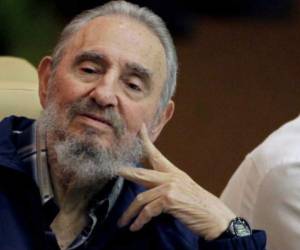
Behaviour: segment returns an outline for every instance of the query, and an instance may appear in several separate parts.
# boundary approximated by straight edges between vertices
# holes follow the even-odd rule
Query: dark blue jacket
[[[44,232],[45,220],[38,187],[33,180],[31,171],[27,169],[17,155],[16,138],[19,135],[11,133],[14,130],[22,131],[27,127],[31,125],[33,121],[25,118],[15,117],[10,117],[3,120],[0,124],[0,250],[44,250],[49,249],[48,240]],[[260,231],[256,231],[253,235],[249,237],[225,239],[220,239],[208,242],[190,232],[184,225],[170,215],[163,214],[153,219],[138,232],[130,232],[128,227],[118,228],[117,222],[120,217],[139,192],[144,191],[141,187],[131,182],[125,181],[124,187],[117,201],[105,222],[106,223],[96,225],[94,232],[87,244],[83,249],[90,250],[111,249],[122,250],[161,250],[165,249],[176,250],[190,250],[194,249],[207,250],[261,250],[265,249],[266,236],[264,232]]]

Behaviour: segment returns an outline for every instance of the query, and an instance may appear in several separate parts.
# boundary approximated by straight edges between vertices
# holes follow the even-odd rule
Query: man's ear
[[[161,132],[164,127],[167,123],[172,117],[175,109],[175,105],[174,101],[170,100],[165,109],[161,112],[160,116],[154,124],[150,129],[149,134],[152,141],[153,142],[155,141]]]
[[[52,58],[49,56],[45,56],[41,61],[38,67],[39,86],[39,94],[40,102],[43,108],[45,108],[47,100],[48,94],[48,86],[51,75]]]

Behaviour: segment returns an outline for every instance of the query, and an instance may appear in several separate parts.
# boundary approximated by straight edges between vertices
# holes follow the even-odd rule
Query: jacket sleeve
[[[251,236],[243,237],[226,238],[218,239],[211,241],[206,241],[200,237],[199,242],[199,250],[265,250],[266,248],[266,235],[264,231],[254,230]]]

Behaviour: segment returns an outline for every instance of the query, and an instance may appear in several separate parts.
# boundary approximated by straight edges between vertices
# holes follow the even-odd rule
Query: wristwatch
[[[230,222],[228,227],[225,232],[224,232],[227,237],[239,237],[250,236],[252,233],[250,226],[246,220],[240,217],[237,217],[230,221]]]

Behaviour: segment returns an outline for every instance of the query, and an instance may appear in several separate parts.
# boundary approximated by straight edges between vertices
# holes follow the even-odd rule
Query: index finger
[[[149,137],[147,129],[144,123],[139,133],[139,135],[142,141],[144,148],[145,153],[145,157],[149,164],[151,168],[158,171],[167,172],[176,172],[181,171],[164,156],[154,145]]]
[[[148,189],[151,188],[155,187],[170,181],[170,175],[169,177],[167,173],[158,172],[154,170],[147,169],[134,167],[123,167],[118,171],[118,175],[121,176],[126,179],[141,185]]]

